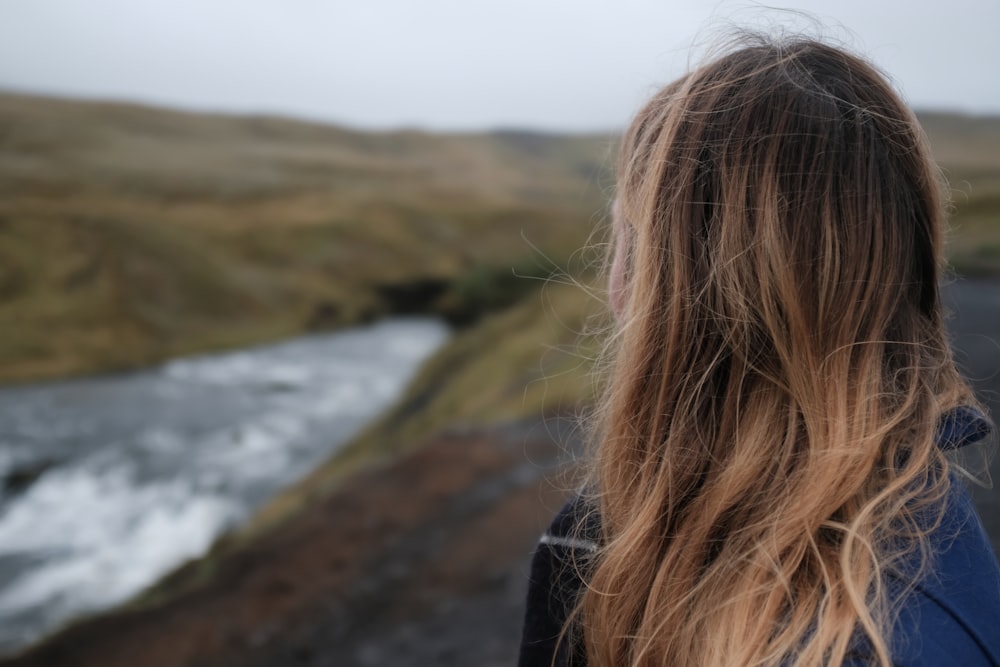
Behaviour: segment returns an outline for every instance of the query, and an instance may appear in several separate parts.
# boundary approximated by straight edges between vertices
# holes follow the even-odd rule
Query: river
[[[204,552],[222,532],[246,519],[262,502],[315,467],[398,397],[421,363],[447,339],[447,327],[433,319],[397,319],[359,328],[233,352],[179,359],[138,372],[0,388],[0,623],[0,653],[9,653],[76,616],[110,607],[135,595],[177,565]]]

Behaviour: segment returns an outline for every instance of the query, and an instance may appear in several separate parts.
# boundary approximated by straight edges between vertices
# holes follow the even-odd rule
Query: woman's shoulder
[[[1000,566],[969,494],[962,484],[956,481],[950,494],[942,521],[930,536],[931,568],[915,585],[900,613],[894,633],[896,646],[894,651],[903,665],[961,665],[965,667],[1000,666]]]
[[[954,474],[940,519],[928,535],[929,566],[915,582],[910,577],[898,576],[895,584],[908,591],[899,613],[893,633],[894,652],[897,664],[911,666],[960,665],[964,667],[1000,667],[1000,566],[971,497],[963,481]],[[946,450],[959,449],[982,441],[993,430],[989,422],[975,407],[958,407],[942,415],[937,430],[938,446]]]
[[[575,552],[579,551],[592,553],[596,551],[600,540],[600,521],[593,502],[583,494],[576,494],[556,514],[549,527],[540,538],[540,544],[561,551]]]
[[[532,560],[518,665],[522,667],[548,667],[569,664],[569,651],[577,652],[572,664],[586,665],[580,643],[562,633],[587,576],[586,571],[589,558],[597,549],[600,531],[598,517],[584,496],[578,495],[568,501],[556,515],[548,529],[541,536]]]
[[[893,635],[895,664],[908,667],[959,665],[963,667],[1000,667],[1000,566],[965,484],[955,479],[941,521],[930,534],[931,568],[914,585],[899,581],[909,592],[903,603]],[[599,548],[602,530],[595,500],[586,494],[576,494],[557,513],[540,539],[533,561],[521,661],[521,666],[549,665],[556,654],[556,664],[565,664],[565,656],[559,654],[558,638],[567,615],[585,581],[588,560]],[[944,449],[957,449],[980,441],[991,431],[989,422],[974,408],[959,408],[944,414],[938,427],[938,444]]]

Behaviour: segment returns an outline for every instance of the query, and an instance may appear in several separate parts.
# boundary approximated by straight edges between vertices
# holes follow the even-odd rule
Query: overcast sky
[[[274,113],[325,120],[366,128],[480,129],[512,126],[556,130],[619,129],[652,89],[682,73],[701,44],[716,42],[733,25],[809,25],[802,17],[746,2],[677,0],[0,0],[0,89],[131,100],[203,110]],[[807,28],[859,50],[888,72],[914,107],[1000,114],[1000,0],[799,0],[778,6],[807,11],[823,28]]]

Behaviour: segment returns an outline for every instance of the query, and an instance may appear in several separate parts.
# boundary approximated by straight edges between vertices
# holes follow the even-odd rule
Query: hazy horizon
[[[378,133],[413,132],[433,135],[444,134],[467,134],[517,132],[577,136],[616,134],[624,130],[624,125],[616,127],[596,127],[592,129],[545,127],[538,127],[522,125],[499,125],[476,127],[448,128],[426,127],[415,125],[405,125],[374,127],[339,121],[335,119],[278,111],[277,112],[204,108],[194,105],[185,105],[131,98],[97,97],[33,90],[7,88],[0,86],[0,95],[10,95],[73,102],[130,106],[162,111],[233,118],[271,118],[303,123],[334,127],[350,131]],[[1000,111],[970,111],[953,108],[914,107],[914,111],[919,115],[937,114],[971,118],[1000,119]]]
[[[216,0],[212,2],[137,3],[127,0],[16,0],[0,5],[0,89],[26,94],[136,103],[206,113],[281,116],[360,129],[412,129],[461,132],[508,128],[552,132],[609,132],[621,127],[653,90],[682,73],[704,51],[741,27],[817,35],[862,53],[890,75],[908,103],[916,109],[980,115],[1000,115],[1000,42],[990,34],[1000,20],[1000,3],[969,0],[915,6],[902,0],[873,3],[863,0],[844,0],[831,10],[823,0],[795,0],[781,8],[728,0],[705,6],[677,6],[657,0],[553,0],[540,4],[525,0],[511,0],[500,6],[433,0],[416,5],[399,0],[381,0],[347,5],[309,0]]]

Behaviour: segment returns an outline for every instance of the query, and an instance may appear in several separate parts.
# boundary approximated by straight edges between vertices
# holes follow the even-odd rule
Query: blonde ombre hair
[[[620,312],[603,400],[596,414],[595,447],[589,487],[602,529],[602,544],[586,567],[587,582],[571,620],[573,637],[580,631],[589,666],[835,666],[852,656],[890,667],[893,615],[905,594],[886,581],[912,581],[929,562],[926,535],[935,528],[949,484],[948,464],[934,441],[937,419],[943,410],[975,400],[953,365],[942,321],[938,283],[942,257],[943,207],[939,178],[919,123],[879,72],[859,57],[810,39],[754,40],[669,84],[641,110],[623,138],[618,167],[616,206]]]

